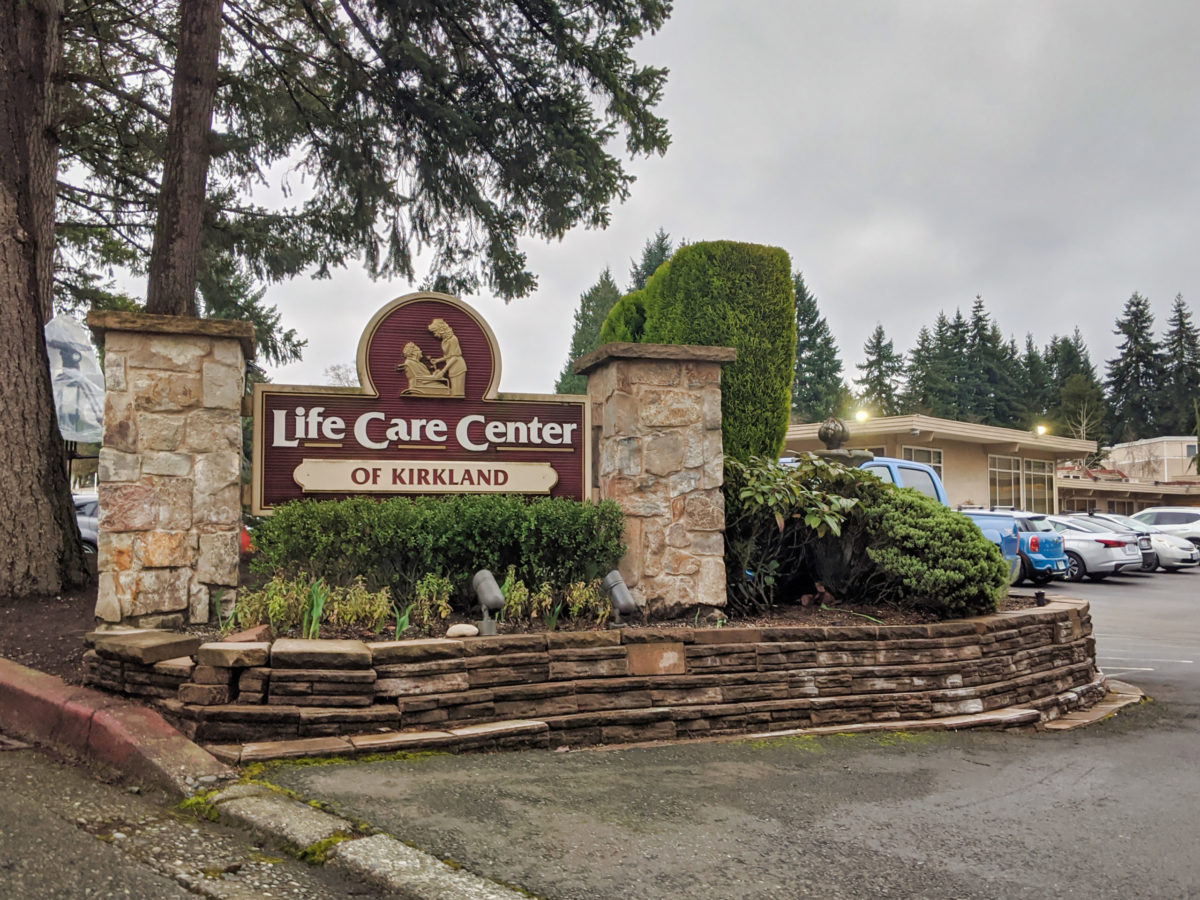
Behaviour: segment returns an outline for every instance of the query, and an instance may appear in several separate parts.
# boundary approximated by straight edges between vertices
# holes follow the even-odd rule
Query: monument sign
[[[357,358],[360,387],[310,387],[256,383],[253,398],[253,513],[262,516],[284,501],[308,497],[335,498],[358,494],[432,494],[502,492],[585,499],[590,468],[588,407],[583,396],[498,394],[501,363],[495,335],[476,311],[453,296],[422,291],[393,300],[373,316],[360,339]]]

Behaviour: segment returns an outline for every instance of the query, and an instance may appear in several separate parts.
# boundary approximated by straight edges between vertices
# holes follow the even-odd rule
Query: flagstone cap
[[[236,339],[240,342],[246,359],[254,359],[254,328],[249,322],[230,320],[205,319],[183,316],[172,316],[109,310],[105,311],[91,311],[85,320],[99,344],[103,344],[105,332],[120,331]]]
[[[605,362],[613,359],[731,363],[737,359],[737,349],[732,347],[635,343],[631,342],[614,342],[603,345],[579,358],[572,367],[576,374],[585,374]]]

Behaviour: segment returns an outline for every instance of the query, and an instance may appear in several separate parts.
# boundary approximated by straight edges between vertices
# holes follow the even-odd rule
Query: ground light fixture
[[[473,578],[473,586],[482,610],[482,619],[479,623],[479,635],[493,635],[497,633],[495,620],[489,615],[493,611],[499,611],[504,603],[504,596],[494,576],[490,570],[484,569],[478,571]]]
[[[622,627],[625,623],[621,620],[621,615],[629,615],[636,611],[637,607],[635,602],[619,571],[613,569],[604,578],[601,583],[601,587],[607,594],[613,610],[614,615],[612,624],[617,627]]]

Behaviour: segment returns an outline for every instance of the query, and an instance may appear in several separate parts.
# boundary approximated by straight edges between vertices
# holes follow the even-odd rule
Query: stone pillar
[[[209,621],[214,594],[220,590],[226,603],[236,595],[240,544],[242,437],[240,415],[246,359],[253,357],[253,330],[250,323],[118,312],[92,312],[87,321],[103,350],[106,390],[103,437],[98,470],[99,522],[97,618],[106,622],[168,628]]]
[[[674,616],[697,606],[716,607],[725,605],[723,462],[720,378],[722,365],[736,359],[734,348],[622,343],[612,343],[578,359],[574,370],[587,376],[593,435],[593,483],[598,499],[612,499],[624,509],[627,552],[619,568],[636,601],[655,616]]]

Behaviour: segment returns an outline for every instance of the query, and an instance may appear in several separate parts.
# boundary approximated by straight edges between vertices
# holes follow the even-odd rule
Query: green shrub
[[[783,467],[773,460],[756,459],[747,464],[726,460],[726,559],[729,606],[734,612],[755,612],[813,591],[817,582],[840,601],[878,603],[928,611],[941,618],[990,613],[1007,590],[1007,567],[997,548],[965,517],[910,489],[899,490],[870,474],[804,454],[794,467]]]
[[[620,509],[611,500],[596,504],[544,498],[528,502],[515,495],[457,495],[453,496],[375,499],[360,497],[334,501],[303,500],[285,504],[258,525],[252,570],[260,575],[296,578],[303,572],[339,588],[359,583],[368,592],[388,589],[402,611],[417,596],[418,581],[433,572],[449,581],[451,602],[459,600],[464,610],[471,602],[471,578],[480,568],[503,573],[510,565],[529,584],[549,583],[553,591],[563,591],[571,582],[592,580],[616,566],[625,550],[621,540],[624,522]],[[414,610],[412,623],[422,624]]]
[[[682,248],[647,282],[643,342],[735,347],[738,359],[723,370],[721,383],[724,451],[726,456],[745,461],[753,456],[776,457],[781,448],[788,423],[795,348],[795,301],[790,259],[780,248],[727,241],[693,243]]]
[[[623,296],[609,312],[601,326],[599,337],[599,344],[618,342],[629,342],[636,343],[641,341],[646,317],[644,291],[639,290]]]

